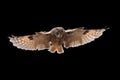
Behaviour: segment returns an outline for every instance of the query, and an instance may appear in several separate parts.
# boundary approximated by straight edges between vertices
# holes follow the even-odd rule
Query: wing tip
[[[103,28],[106,30],[110,29],[110,27],[106,26]]]
[[[8,36],[9,39],[14,38],[16,37],[13,35],[10,36]]]

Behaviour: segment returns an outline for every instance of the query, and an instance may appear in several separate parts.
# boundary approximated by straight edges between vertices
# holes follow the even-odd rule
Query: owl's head
[[[62,37],[64,32],[65,32],[64,28],[60,27],[56,27],[51,30],[51,34],[59,38]]]

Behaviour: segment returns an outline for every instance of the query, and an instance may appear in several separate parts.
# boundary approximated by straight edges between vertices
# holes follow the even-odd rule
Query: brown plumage
[[[83,45],[92,41],[95,41],[93,40],[101,36],[102,34],[106,29],[91,29],[77,28],[73,29],[65,30],[61,27],[56,27],[54,28],[48,32],[38,32],[32,35],[20,36],[15,36],[9,37],[11,43],[12,41],[13,45],[17,47],[18,48],[24,49],[27,50],[37,50],[50,49],[48,50],[52,53],[55,53],[57,51],[58,54],[64,53],[63,47],[61,46],[64,46],[66,48],[72,47],[76,47],[82,45]]]

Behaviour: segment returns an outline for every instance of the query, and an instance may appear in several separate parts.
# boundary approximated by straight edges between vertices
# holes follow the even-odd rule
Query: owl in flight
[[[80,46],[95,40],[97,38],[99,38],[106,29],[105,28],[101,29],[84,29],[83,27],[72,29],[65,30],[64,28],[60,27],[56,27],[54,28],[48,32],[42,32],[44,31],[38,32],[34,33],[36,34],[31,35],[19,36],[15,36],[9,37],[11,43],[12,42],[14,47],[15,45],[18,49],[19,48],[26,50],[39,50],[48,49],[48,51],[52,52],[50,53],[55,53],[57,51],[58,54],[64,53],[63,46],[66,48],[73,47],[75,47]]]

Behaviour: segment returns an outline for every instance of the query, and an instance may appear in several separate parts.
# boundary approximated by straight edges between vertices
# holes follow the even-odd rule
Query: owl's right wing
[[[69,48],[70,47],[74,47],[86,44],[92,42],[90,41],[94,41],[97,37],[98,39],[106,29],[90,29],[76,28],[77,29],[66,30],[66,35],[64,39],[64,47]]]
[[[50,46],[50,37],[51,39],[50,33],[46,32],[39,32],[33,35],[19,36],[15,36],[9,37],[11,43],[12,41],[14,47],[15,46],[18,48],[28,50],[39,50],[48,49]]]

